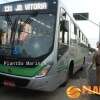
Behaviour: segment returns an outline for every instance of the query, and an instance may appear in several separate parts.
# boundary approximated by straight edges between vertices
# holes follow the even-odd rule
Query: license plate
[[[16,86],[14,82],[10,80],[4,80],[4,84],[3,82],[4,86],[9,87],[15,87]]]

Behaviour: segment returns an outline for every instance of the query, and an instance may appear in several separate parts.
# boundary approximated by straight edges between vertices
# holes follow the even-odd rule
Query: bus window
[[[77,29],[77,40],[79,44],[80,42],[80,31],[81,30]]]
[[[79,29],[79,38],[81,38],[81,33]]]
[[[77,35],[77,28],[75,24],[74,25],[74,34]]]
[[[84,38],[84,44],[85,42],[85,36]]]
[[[74,24],[75,23],[71,22],[71,41],[70,39],[71,45],[72,45],[76,43],[76,34],[74,34],[75,30],[74,29]]]
[[[83,36],[81,31],[79,32],[81,32],[80,37],[82,43],[82,38]]]
[[[3,26],[1,27],[0,28],[0,46],[4,46],[8,48],[8,47],[11,48],[13,46],[18,49],[18,53],[15,53],[21,57],[32,57],[36,58],[42,56],[51,52],[53,44],[54,32],[55,19],[55,15],[51,13],[49,14],[40,14],[40,13],[36,16],[32,14],[28,15],[26,14],[20,15],[20,16],[16,14],[17,15],[5,16],[0,16],[0,26]],[[11,55],[10,50],[6,50],[7,54],[10,55]],[[32,21],[31,22],[31,23],[28,22]],[[48,20],[49,19],[51,20]]]
[[[82,35],[82,42],[84,38],[83,35],[82,33]]]

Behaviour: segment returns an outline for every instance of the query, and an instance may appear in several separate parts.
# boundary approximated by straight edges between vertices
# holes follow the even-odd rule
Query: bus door
[[[60,10],[60,28],[58,36],[58,59],[60,59],[68,49],[69,43],[69,22],[70,21],[66,20],[66,15],[67,15],[65,10],[62,8]]]

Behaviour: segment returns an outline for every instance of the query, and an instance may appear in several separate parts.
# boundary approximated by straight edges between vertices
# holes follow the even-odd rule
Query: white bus
[[[36,90],[48,91],[52,91],[54,90],[65,82],[67,82],[68,77],[72,77],[75,72],[81,68],[81,65],[85,63],[85,58],[89,51],[88,42],[88,40],[79,27],[68,13],[62,4],[59,0],[20,0],[18,1],[8,2],[0,4],[0,84],[6,86],[15,87],[26,88]]]

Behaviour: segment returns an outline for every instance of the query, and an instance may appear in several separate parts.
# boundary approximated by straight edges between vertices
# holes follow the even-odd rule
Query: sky
[[[68,10],[68,11],[70,14],[75,13],[79,13],[83,12],[81,13],[88,12],[89,14],[89,20],[91,20],[96,23],[99,24],[100,22],[100,0],[61,0],[63,1],[65,5]],[[96,44],[99,39],[99,27],[94,24],[90,23],[92,22],[86,21],[77,21],[78,24],[84,33],[87,37],[89,41],[89,42],[93,48],[96,48]]]
[[[100,0],[62,0],[62,1],[65,5],[65,6],[70,14],[72,15],[73,13],[88,12],[89,14],[89,20],[91,20],[96,23],[99,24],[100,22],[100,12],[99,14],[100,10],[99,12],[100,6]],[[89,42],[93,48],[96,48],[96,43],[99,39],[99,27],[94,24],[93,24],[88,21],[77,21],[77,23],[80,27],[84,33],[87,37],[89,41]],[[0,3],[8,1],[19,1],[17,0],[0,0]]]

